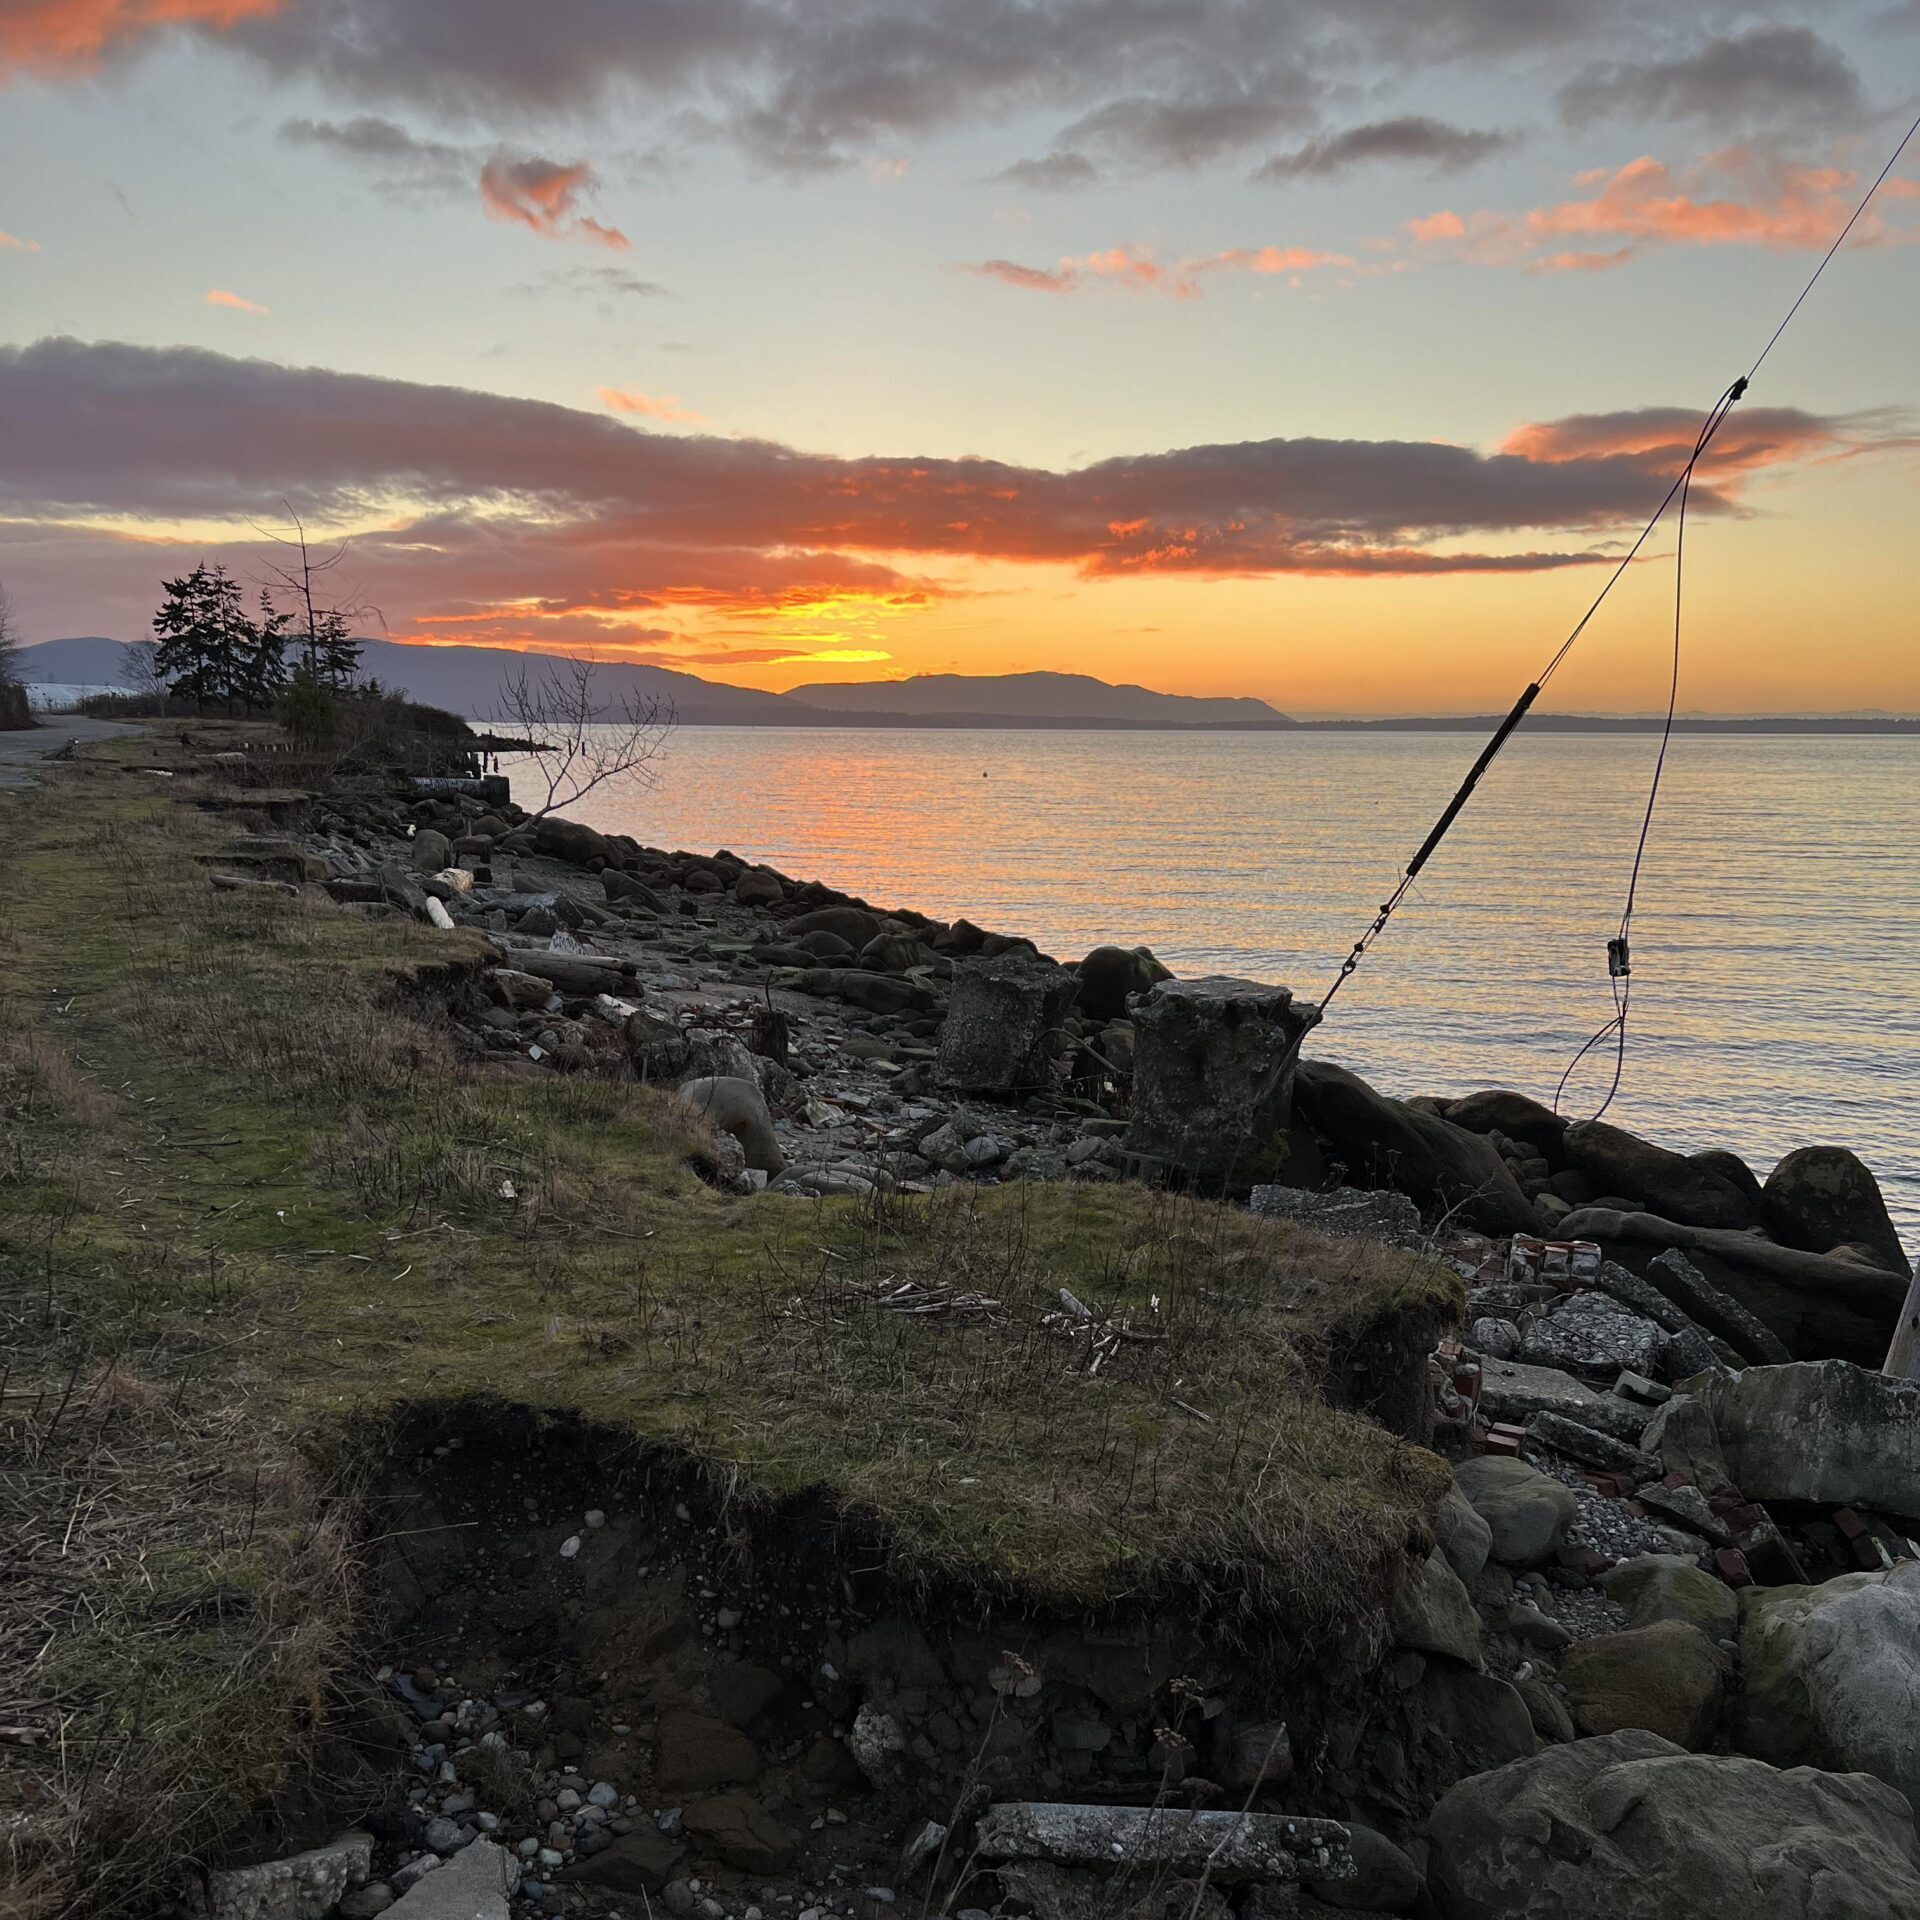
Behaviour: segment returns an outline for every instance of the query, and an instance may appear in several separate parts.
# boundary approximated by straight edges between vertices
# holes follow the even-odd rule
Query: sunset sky
[[[1920,0],[1753,8],[1599,0],[221,0],[0,0],[0,569],[26,638],[144,634],[160,578],[206,555],[252,575],[285,502],[352,548],[346,570],[398,639],[617,653],[744,684],[1058,667],[1185,693],[1255,693],[1296,714],[1502,708],[1560,641],[1676,470],[1705,407],[1747,367],[1917,108]],[[1732,418],[1694,501],[1684,707],[1717,711],[1920,710],[1920,151],[1911,150]],[[1552,688],[1558,709],[1636,711],[1664,702],[1671,539],[1660,537]]]

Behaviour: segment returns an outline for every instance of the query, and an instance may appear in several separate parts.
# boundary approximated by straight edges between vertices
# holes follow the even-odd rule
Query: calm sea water
[[[890,904],[1024,934],[1065,959],[1101,942],[1146,943],[1178,972],[1226,972],[1285,983],[1316,1000],[1479,747],[1464,734],[1221,735],[684,728],[670,740],[655,789],[602,790],[572,812],[655,845],[735,853]],[[1681,1149],[1731,1146],[1762,1172],[1793,1145],[1850,1144],[1870,1162],[1911,1243],[1920,1226],[1920,744],[1900,739],[1679,737],[1671,750],[1636,917],[1634,1017],[1622,1090],[1608,1118]],[[1506,1085],[1549,1100],[1572,1053],[1611,1012],[1604,943],[1616,924],[1656,744],[1652,738],[1538,735],[1514,740],[1311,1047],[1401,1095]],[[1611,1060],[1572,1083],[1564,1107],[1589,1114],[1603,1096]]]

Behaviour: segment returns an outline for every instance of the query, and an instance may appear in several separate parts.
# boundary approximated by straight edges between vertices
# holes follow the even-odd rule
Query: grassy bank
[[[274,1796],[323,1727],[331,1670],[353,1630],[353,1486],[369,1443],[397,1407],[483,1394],[570,1412],[696,1459],[748,1504],[818,1494],[861,1519],[909,1585],[975,1584],[1072,1608],[1205,1587],[1225,1596],[1248,1644],[1323,1645],[1351,1637],[1443,1480],[1432,1459],[1340,1405],[1399,1325],[1452,1309],[1456,1284],[1420,1260],[1126,1187],[1019,1187],[857,1203],[721,1197],[698,1180],[699,1124],[643,1086],[464,1066],[449,1051],[437,1009],[480,965],[478,940],[267,891],[215,891],[206,865],[244,816],[200,809],[214,775],[159,734],[55,771],[45,787],[0,798],[9,908],[0,942],[0,1522],[25,1548],[0,1578],[0,1819],[28,1911],[125,1905],[155,1866],[218,1843],[235,1816]]]

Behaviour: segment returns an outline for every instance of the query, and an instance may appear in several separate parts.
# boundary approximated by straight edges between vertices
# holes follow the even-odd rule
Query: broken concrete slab
[[[1048,1083],[1052,1044],[1078,993],[1079,978],[1069,969],[1016,949],[986,959],[957,961],[933,1076],[938,1086],[955,1091],[1004,1094],[1028,1090]]]
[[[1348,1828],[1338,1821],[1244,1812],[1030,1802],[991,1804],[978,1819],[975,1842],[979,1855],[989,1861],[1040,1860],[1067,1867],[1144,1867],[1197,1872],[1205,1870],[1215,1882],[1316,1880],[1335,1881],[1353,1876],[1354,1866]]]
[[[271,1862],[211,1872],[206,1885],[208,1920],[322,1920],[349,1890],[364,1884],[370,1875],[373,1838],[367,1832],[351,1831],[322,1846]]]
[[[1289,1130],[1299,1041],[1318,1020],[1317,1008],[1295,1004],[1290,989],[1226,976],[1206,976],[1188,980],[1162,980],[1132,999],[1135,1051],[1132,1116],[1125,1141],[1128,1151],[1172,1165],[1206,1186],[1244,1188],[1284,1176],[1290,1159]]]
[[[1554,1412],[1631,1444],[1639,1444],[1649,1416],[1645,1408],[1551,1368],[1483,1356],[1479,1408],[1489,1419],[1525,1426],[1540,1412]]]
[[[1748,1500],[1798,1500],[1827,1506],[1863,1506],[1911,1520],[1920,1518],[1920,1384],[1891,1378],[1839,1359],[1746,1370],[1737,1376],[1712,1376],[1696,1394],[1710,1418],[1728,1474]]]
[[[509,1920],[511,1896],[518,1890],[520,1867],[513,1855],[491,1840],[481,1836],[409,1888],[395,1904],[386,1910],[390,1920]]]

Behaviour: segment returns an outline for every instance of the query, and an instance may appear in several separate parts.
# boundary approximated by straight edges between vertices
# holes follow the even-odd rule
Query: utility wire
[[[1370,924],[1351,949],[1315,1012],[1322,1019],[1335,995],[1359,965],[1400,905],[1491,765],[1675,501],[1681,501],[1676,557],[1674,654],[1669,704],[1618,935],[1609,944],[1609,973],[1617,1012],[1582,1048],[1561,1080],[1561,1091],[1580,1060],[1610,1032],[1618,1035],[1614,1081],[1601,1112],[1611,1103],[1623,1073],[1626,1020],[1631,997],[1629,937],[1635,899],[1676,710],[1681,629],[1681,551],[1684,541],[1685,509],[1696,468],[1720,428],[1920,129],[1920,116],[1916,116],[1748,370],[1726,390],[1705,417],[1690,456],[1647,521],[1578,621],[1496,730]]]

